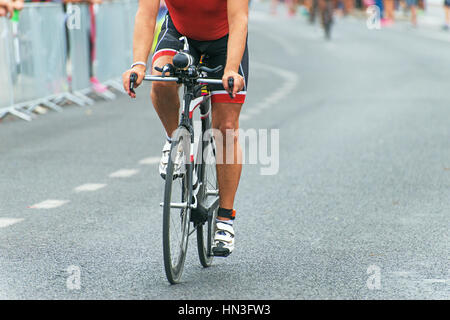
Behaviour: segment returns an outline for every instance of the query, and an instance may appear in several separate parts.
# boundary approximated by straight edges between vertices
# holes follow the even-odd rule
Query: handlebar
[[[181,78],[177,77],[167,77],[164,75],[168,72],[172,74],[171,68],[166,66],[162,67],[164,68],[155,67],[155,70],[162,72],[162,76],[148,75],[144,76],[143,80],[148,81],[175,82],[179,82]],[[194,80],[198,83],[207,84],[222,84],[222,79],[204,78],[199,78]],[[135,93],[134,89],[138,76],[135,72],[130,74],[130,82],[129,86],[130,92]],[[212,69],[203,66],[198,69],[210,73],[214,73],[219,71],[224,67],[220,66]],[[230,91],[228,91],[229,95],[233,99],[232,95],[234,84],[234,80],[231,76],[228,80],[228,84]]]

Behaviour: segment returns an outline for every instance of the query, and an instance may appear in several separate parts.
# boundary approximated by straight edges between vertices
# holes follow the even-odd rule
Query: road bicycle
[[[188,244],[189,237],[196,231],[198,252],[200,262],[203,267],[209,267],[212,263],[214,256],[212,249],[215,231],[215,226],[219,203],[219,193],[216,168],[216,148],[214,135],[211,126],[211,105],[208,84],[222,84],[222,80],[206,78],[206,73],[215,73],[223,69],[223,65],[212,68],[207,67],[205,61],[206,56],[202,56],[198,64],[194,64],[194,59],[189,52],[189,47],[186,37],[180,37],[184,47],[173,58],[173,64],[166,64],[163,68],[154,67],[157,71],[161,72],[162,76],[146,75],[143,80],[150,81],[157,81],[176,82],[184,87],[182,111],[178,128],[172,136],[170,155],[165,178],[164,198],[161,204],[163,208],[163,251],[165,271],[168,281],[172,284],[179,283],[182,275]],[[193,117],[196,109],[200,111],[201,133],[194,132]],[[133,72],[130,76],[130,90],[134,93],[134,88],[138,75]],[[233,89],[234,83],[231,77],[227,84]],[[194,147],[197,140],[197,148]]]

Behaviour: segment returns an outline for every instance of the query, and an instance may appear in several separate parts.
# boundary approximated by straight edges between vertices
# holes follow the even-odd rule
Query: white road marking
[[[0,228],[7,227],[20,222],[24,220],[25,219],[11,218],[0,218]]]
[[[122,169],[120,170],[119,170],[110,174],[109,177],[112,178],[125,178],[130,177],[138,173],[140,171],[136,169]]]
[[[51,209],[59,207],[71,201],[67,200],[54,200],[50,199],[33,205],[28,208],[35,209]]]
[[[449,282],[450,284],[450,279],[424,279],[423,282],[428,283],[445,283]]]
[[[75,192],[83,192],[96,191],[105,187],[106,187],[106,184],[97,184],[87,183],[89,184],[84,184],[79,186],[74,189]]]
[[[391,273],[394,275],[400,277],[405,277],[414,276],[415,274],[415,272],[411,271],[396,271]]]
[[[143,159],[139,161],[139,164],[146,165],[158,164],[160,161],[160,157],[150,157]]]
[[[277,104],[281,100],[285,97],[289,95],[297,86],[299,79],[298,75],[293,72],[268,65],[252,61],[252,66],[275,74],[281,77],[284,81],[283,85],[277,88],[273,93],[269,95],[262,101],[257,103],[257,105],[245,112],[240,115],[240,120],[246,120],[259,113],[263,110],[271,107]]]

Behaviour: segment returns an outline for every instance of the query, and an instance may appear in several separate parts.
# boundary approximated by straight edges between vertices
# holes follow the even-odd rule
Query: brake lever
[[[135,94],[134,87],[138,78],[138,75],[134,72],[130,74],[130,80],[129,87],[130,93],[131,91],[134,95]]]
[[[156,66],[154,68],[155,70],[160,72],[162,73],[161,76],[162,77],[164,78],[167,72],[169,75],[173,75],[174,71],[174,66],[171,64],[169,63],[163,66],[163,68],[160,68]]]
[[[229,77],[228,80],[228,85],[229,89],[228,93],[231,99],[234,99],[233,95],[234,79],[233,77]]]

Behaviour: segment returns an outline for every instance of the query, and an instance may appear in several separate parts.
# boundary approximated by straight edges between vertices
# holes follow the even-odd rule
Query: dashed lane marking
[[[109,177],[112,178],[125,178],[130,177],[138,173],[140,171],[136,169],[122,169],[120,170],[119,170],[110,174]]]
[[[13,218],[0,218],[0,228],[2,228],[7,227],[20,222],[24,220],[25,219]]]
[[[103,188],[107,186],[106,184],[101,184],[87,183],[89,184],[84,184],[79,186],[74,189],[75,192],[87,192],[96,191]]]
[[[144,165],[151,165],[159,163],[160,159],[160,157],[147,157],[149,158],[145,158],[139,161],[139,164]]]
[[[69,200],[56,200],[50,199],[33,205],[28,208],[35,209],[51,209],[61,207],[71,201]]]

